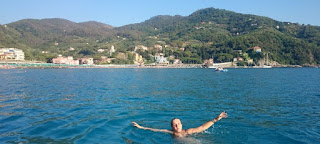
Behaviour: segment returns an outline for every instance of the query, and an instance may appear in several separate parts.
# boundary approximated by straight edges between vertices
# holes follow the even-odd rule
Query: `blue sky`
[[[0,0],[0,24],[6,24],[28,18],[36,19],[51,18],[64,18],[75,22],[96,21],[115,26],[121,26],[129,24],[142,22],[156,15],[178,15],[187,16],[197,10],[210,7],[229,10],[240,13],[257,15],[269,17],[280,21],[297,22],[301,24],[308,24],[320,26],[320,0],[239,0],[111,0],[32,0]]]

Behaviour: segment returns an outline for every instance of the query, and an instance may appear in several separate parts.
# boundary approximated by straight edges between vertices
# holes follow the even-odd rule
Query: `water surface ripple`
[[[0,143],[149,143],[320,143],[320,69],[311,68],[289,69],[231,69],[226,73],[216,73],[209,69],[56,69],[0,70]],[[156,128],[170,129],[170,120],[175,117],[181,118],[184,128],[196,127],[215,117],[223,110],[228,112],[229,117],[220,121],[203,133],[196,134],[182,139],[177,139],[168,134],[162,133],[156,133],[135,128],[131,125],[131,121],[135,121],[144,126]]]

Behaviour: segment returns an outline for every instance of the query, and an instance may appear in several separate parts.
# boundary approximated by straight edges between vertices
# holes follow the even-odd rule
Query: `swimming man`
[[[145,127],[141,126],[135,122],[132,122],[134,126],[141,129],[148,130],[156,132],[161,132],[170,133],[174,135],[174,136],[181,137],[195,133],[199,133],[204,131],[210,127],[216,122],[222,119],[223,118],[227,118],[227,114],[226,112],[222,112],[218,117],[213,119],[213,120],[207,122],[200,126],[195,128],[191,128],[184,130],[182,128],[182,124],[180,120],[181,119],[176,118],[172,119],[171,124],[172,130],[162,129],[157,129]]]

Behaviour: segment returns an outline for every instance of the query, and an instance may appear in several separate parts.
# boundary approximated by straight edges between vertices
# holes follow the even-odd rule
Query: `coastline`
[[[4,64],[0,64],[0,69],[64,69],[68,68],[72,69],[77,68],[154,68],[158,69],[165,68],[201,68],[203,67],[199,64],[191,64],[173,65],[169,65],[165,66],[161,65],[149,66],[129,65],[54,65],[36,64],[20,65]]]
[[[133,68],[138,68],[136,69],[144,68],[161,69],[166,68],[164,69],[170,68],[175,69],[184,68],[182,69],[189,68],[203,68],[203,67],[199,64],[185,64],[160,66],[148,66],[128,65],[83,65],[79,66],[69,65],[58,65],[54,66],[50,65],[49,66],[45,65],[39,65],[41,64],[35,65],[12,65],[8,64],[6,65],[0,64],[0,69],[64,69],[87,68]],[[309,66],[291,65],[287,65],[283,66],[276,66],[271,68],[302,68],[307,67],[318,68],[318,66]],[[266,69],[262,67],[242,66],[234,66],[232,67],[224,67],[222,68],[239,69]],[[205,69],[211,69],[209,68],[204,68]]]
[[[118,65],[114,64],[102,65],[75,65],[61,64],[45,63],[38,61],[0,61],[0,69],[56,69],[77,68],[158,68],[187,68],[204,68],[202,64],[179,64],[159,65],[147,65],[141,66],[134,64],[124,64]],[[320,65],[314,65],[307,64],[303,65],[282,65],[272,66],[272,68],[293,68],[312,67],[316,68],[320,67]],[[244,66],[221,66],[224,68],[232,68],[230,69],[237,68],[251,68],[253,69],[262,68],[264,67]]]

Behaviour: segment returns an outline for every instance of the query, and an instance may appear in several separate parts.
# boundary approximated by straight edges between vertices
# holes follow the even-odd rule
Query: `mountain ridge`
[[[254,46],[261,46],[265,51],[274,53],[270,58],[281,63],[288,64],[320,63],[318,56],[320,44],[320,26],[302,25],[295,23],[277,21],[267,17],[237,13],[230,11],[212,8],[208,8],[198,10],[187,16],[180,16],[160,15],[152,17],[144,22],[117,27],[94,21],[90,21],[77,23],[64,19],[59,18],[43,19],[26,19],[0,26],[0,47],[19,47],[29,51],[27,58],[32,58],[37,57],[37,51],[45,50],[58,54],[71,55],[77,57],[85,56],[78,52],[87,49],[93,51],[91,56],[99,57],[101,54],[93,52],[100,48],[108,49],[111,45],[115,45],[120,52],[127,52],[133,49],[135,45],[144,45],[151,47],[160,42],[170,46],[169,51],[166,55],[172,55],[176,57],[181,57],[177,48],[181,47],[185,47],[186,51],[181,53],[191,52],[191,55],[182,54],[182,57],[196,58],[200,62],[205,59],[212,57],[212,55],[218,55],[217,61],[230,61],[230,59],[222,58],[222,54],[235,57],[240,56],[232,50],[241,50],[247,52],[247,49]],[[71,52],[67,51],[69,47],[76,47],[79,51]],[[250,57],[258,59],[264,56],[258,57],[251,52]],[[40,59],[47,59],[47,57],[42,55]],[[164,51],[153,51],[148,54]],[[53,43],[61,43],[54,47]],[[286,52],[290,52],[290,56],[286,56]],[[284,47],[290,47],[286,50]]]

